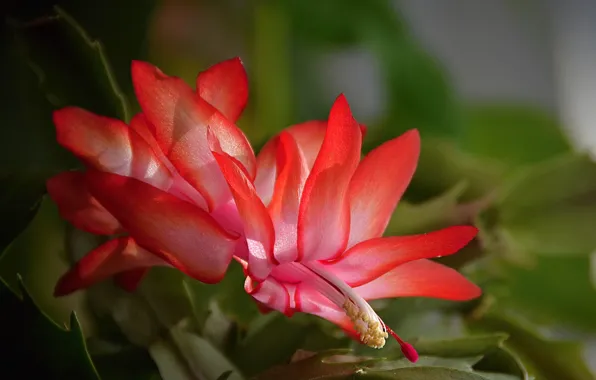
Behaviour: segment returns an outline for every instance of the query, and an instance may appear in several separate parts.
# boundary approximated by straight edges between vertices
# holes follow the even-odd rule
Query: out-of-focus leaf
[[[525,268],[509,265],[505,273],[505,281],[502,285],[503,289],[497,293],[500,304],[515,309],[535,322],[549,325],[558,324],[589,330],[596,331],[596,290],[590,282],[589,273],[589,259],[585,257],[543,257],[536,257],[531,268]]]
[[[415,365],[404,359],[395,360],[387,359],[376,359],[351,355],[349,351],[332,350],[313,355],[301,360],[295,361],[289,364],[272,368],[256,376],[255,380],[283,379],[290,380],[333,379],[463,379],[481,380],[486,378],[474,373],[472,367],[481,357],[467,358],[445,358],[422,356]]]
[[[404,201],[400,202],[392,216],[389,224],[386,230],[386,235],[390,236],[397,235],[404,235],[422,233],[431,231],[446,227],[455,219],[456,207],[459,199],[465,190],[466,186],[466,182],[461,182],[440,196],[430,199],[423,203],[415,204]]]
[[[254,35],[252,60],[253,68],[252,94],[254,94],[253,119],[252,124],[245,129],[253,141],[264,141],[265,136],[274,134],[291,123],[294,104],[292,100],[291,83],[291,47],[289,43],[291,23],[288,19],[292,15],[285,11],[283,2],[258,2],[253,4],[254,19],[253,24]]]
[[[507,184],[500,193],[495,206],[497,232],[511,239],[511,248],[546,255],[589,255],[596,247],[596,235],[592,229],[596,222],[596,164],[586,156],[565,155],[524,170]]]
[[[259,313],[254,301],[244,290],[244,284],[245,276],[241,266],[234,261],[230,265],[224,279],[219,283],[215,285],[207,285],[191,279],[186,280],[186,289],[189,295],[193,308],[195,317],[203,324],[209,312],[209,304],[212,299],[216,300],[222,312],[229,318],[243,327],[246,327]]]
[[[60,275],[66,271],[68,267],[65,258],[65,252],[63,239],[65,226],[54,203],[48,197],[44,197],[37,213],[29,225],[12,243],[5,251],[0,263],[0,276],[13,290],[18,291],[18,283],[16,274],[20,273],[29,293],[35,300],[38,307],[53,320],[58,324],[67,323],[72,310],[76,311],[79,319],[84,322],[86,334],[94,330],[88,322],[88,315],[82,306],[82,294],[78,293],[67,297],[55,298],[53,294],[53,289]]]
[[[233,364],[220,352],[206,340],[186,329],[181,324],[172,328],[170,332],[174,342],[185,359],[194,375],[198,378],[209,380],[216,380],[223,372],[232,371],[233,373],[229,378],[235,380],[242,380],[243,378]]]
[[[416,349],[420,355],[427,355],[445,357],[453,357],[472,356],[486,353],[496,349],[508,338],[507,334],[499,333],[493,333],[495,334],[477,335],[450,339],[434,340],[423,339],[416,342]]]
[[[465,152],[457,148],[454,143],[444,140],[428,138],[422,141],[420,158],[414,178],[405,195],[407,199],[414,201],[422,201],[432,197],[439,196],[463,181],[467,184],[462,200],[473,200],[485,196],[492,191],[503,181],[505,172],[503,166],[496,161],[473,155]]]
[[[365,4],[357,0],[331,0],[320,3],[313,0],[296,2],[284,2],[288,14],[292,19],[293,34],[298,38],[311,45],[317,45],[326,47],[333,46],[348,46],[360,42],[365,35],[365,31],[373,27],[389,32],[395,37],[403,35],[403,27],[396,13],[388,1],[377,1],[369,4]],[[338,9],[341,9],[342,17],[337,17]],[[311,12],[316,7],[317,13]]]
[[[78,166],[76,159],[57,144],[52,119],[52,110],[69,105],[80,106],[97,113],[127,119],[130,115],[126,101],[116,82],[101,44],[91,38],[76,21],[61,9],[56,8],[40,18],[11,20],[7,33],[3,33],[7,65],[4,82],[7,95],[1,110],[6,128],[2,128],[0,136],[3,146],[0,152],[2,165],[0,169],[0,177],[17,172],[24,181],[42,182],[54,173]]]
[[[508,105],[484,105],[468,108],[465,126],[459,138],[460,147],[467,152],[483,157],[488,157],[499,161],[511,169],[517,169],[523,165],[538,163],[542,161],[571,151],[570,143],[564,135],[561,127],[553,117],[542,110],[528,106]]]
[[[143,280],[136,294],[145,299],[160,321],[163,326],[168,327],[174,326],[183,319],[192,314],[192,306],[185,288],[184,283],[186,276],[179,271],[171,268],[160,267],[156,267],[151,269],[147,276]]]
[[[358,379],[358,378],[374,380],[442,380],[446,379],[461,380],[486,380],[486,378],[478,374],[456,369],[436,367],[417,367],[413,368],[403,368],[392,371],[380,372],[374,372],[358,374],[352,377],[333,377],[333,379]]]
[[[234,372],[229,370],[227,371],[222,373],[217,379],[218,380],[228,380],[231,376],[233,373]]]
[[[148,348],[150,354],[157,366],[162,379],[165,380],[196,380],[189,367],[185,361],[179,354],[176,347],[172,343],[165,340],[158,340],[152,344]]]
[[[530,380],[527,369],[518,356],[508,348],[501,344],[498,349],[488,352],[473,368],[484,376],[490,379],[515,379]]]
[[[17,32],[23,48],[27,63],[38,75],[41,88],[50,103],[55,107],[74,105],[82,107],[99,114],[127,120],[131,117],[127,102],[113,74],[102,44],[98,41],[91,38],[83,28],[70,15],[60,8],[56,7],[53,14],[33,21],[17,24]]]
[[[232,359],[246,376],[251,376],[275,365],[281,363],[288,361],[296,350],[305,341],[308,331],[313,327],[301,323],[297,323],[292,320],[299,316],[295,316],[291,320],[282,314],[274,312],[258,317],[253,321],[249,327],[247,335],[237,346],[231,354]]]
[[[420,355],[430,355],[444,357],[472,357],[476,355],[483,355],[482,359],[473,365],[474,370],[480,370],[484,371],[483,376],[487,376],[490,378],[508,377],[514,379],[527,379],[527,373],[525,368],[518,358],[503,345],[509,335],[502,333],[493,333],[484,335],[471,335],[448,339],[434,340],[421,339],[414,344]]]
[[[100,375],[103,379],[116,380],[126,380],[130,379],[149,380],[159,380],[160,376],[155,363],[147,351],[136,347],[129,347],[127,348],[110,354],[92,355],[94,363]]]
[[[590,380],[595,377],[586,366],[582,356],[582,348],[580,344],[568,341],[558,341],[546,339],[528,325],[513,317],[495,310],[487,313],[479,320],[471,320],[472,328],[479,328],[483,330],[495,330],[504,331],[510,335],[506,345],[523,358],[524,362],[529,364],[529,371],[540,379],[551,380]]]
[[[2,215],[0,221],[0,260],[8,246],[29,224],[36,214],[40,206],[43,194],[45,193],[45,184],[35,180],[25,180],[15,175],[10,175],[0,178],[0,209],[2,209]]]
[[[3,353],[2,370],[5,375],[10,376],[17,374],[24,378],[36,378],[40,373],[49,378],[63,378],[67,377],[81,379],[100,379],[87,350],[84,337],[78,320],[75,314],[71,314],[69,330],[63,329],[47,318],[37,307],[19,278],[19,284],[22,300],[7,287],[5,283],[0,280],[0,302],[3,311],[0,315],[0,323],[4,328],[0,330],[0,339],[5,346],[10,348]]]
[[[594,289],[596,289],[596,252],[593,252],[590,256],[590,277],[591,283]]]
[[[436,136],[452,138],[458,135],[461,129],[461,110],[457,100],[456,95],[448,78],[438,61],[425,51],[418,42],[410,38],[395,39],[382,30],[376,30],[376,37],[371,36],[372,45],[376,50],[386,74],[385,82],[387,87],[389,110],[388,126],[385,132],[391,131],[385,140],[412,128],[418,128],[423,136]]]

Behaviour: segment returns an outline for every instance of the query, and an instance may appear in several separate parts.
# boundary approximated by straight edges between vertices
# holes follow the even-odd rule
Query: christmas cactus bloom
[[[244,288],[266,310],[275,309],[289,316],[296,312],[310,313],[331,321],[368,346],[382,348],[390,335],[398,341],[406,357],[412,361],[417,360],[417,353],[382,321],[367,301],[375,299],[414,296],[466,301],[479,296],[482,291],[457,271],[428,259],[456,253],[476,236],[478,230],[470,226],[455,226],[434,232],[414,236],[382,237],[394,209],[412,177],[418,160],[420,145],[418,131],[412,130],[378,147],[361,160],[362,130],[352,116],[346,99],[341,95],[333,106],[327,123],[311,122],[291,127],[266,144],[257,158],[257,176],[254,183],[231,155],[215,150],[214,154],[231,190],[243,223],[249,252],[246,260],[238,258],[248,274]]]
[[[246,253],[246,241],[240,237],[243,231],[229,188],[209,147],[215,145],[241,169],[248,180],[252,180],[256,173],[255,155],[244,134],[234,124],[245,106],[248,95],[248,81],[241,61],[236,58],[218,64],[199,74],[195,91],[178,78],[169,77],[148,63],[132,62],[132,74],[135,91],[142,111],[127,124],[122,121],[97,115],[79,108],[69,107],[56,111],[54,115],[58,142],[77,156],[87,170],[60,173],[47,181],[48,193],[58,206],[61,215],[79,229],[114,238],[89,253],[61,278],[55,289],[55,295],[65,295],[111,276],[124,288],[133,290],[151,266],[162,265],[172,266],[197,279],[209,283],[217,282],[223,277],[234,253]]]

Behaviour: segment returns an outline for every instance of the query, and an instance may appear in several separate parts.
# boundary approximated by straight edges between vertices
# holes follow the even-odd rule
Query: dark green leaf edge
[[[4,280],[0,277],[0,286],[5,288],[14,295],[14,297],[23,303],[24,307],[30,308],[36,311],[40,314],[55,328],[65,333],[74,333],[81,343],[87,364],[97,380],[102,380],[87,349],[87,345],[76,312],[71,312],[69,320],[69,326],[61,326],[54,321],[45,313],[39,308],[31,296],[26,287],[20,274],[17,274],[18,292],[16,292],[8,286]]]

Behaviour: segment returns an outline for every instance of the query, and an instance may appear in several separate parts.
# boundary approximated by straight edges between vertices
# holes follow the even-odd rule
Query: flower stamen
[[[361,341],[370,347],[375,348],[380,348],[384,347],[388,334],[383,323],[375,316],[368,313],[360,309],[351,299],[347,298],[343,304],[343,308],[353,324],[355,329],[358,333]]]

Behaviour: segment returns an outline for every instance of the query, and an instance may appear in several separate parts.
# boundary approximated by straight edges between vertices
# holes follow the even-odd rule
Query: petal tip
[[[73,269],[63,275],[58,281],[54,289],[53,296],[56,297],[61,297],[69,295],[75,292],[81,288],[79,279],[74,274]]]

